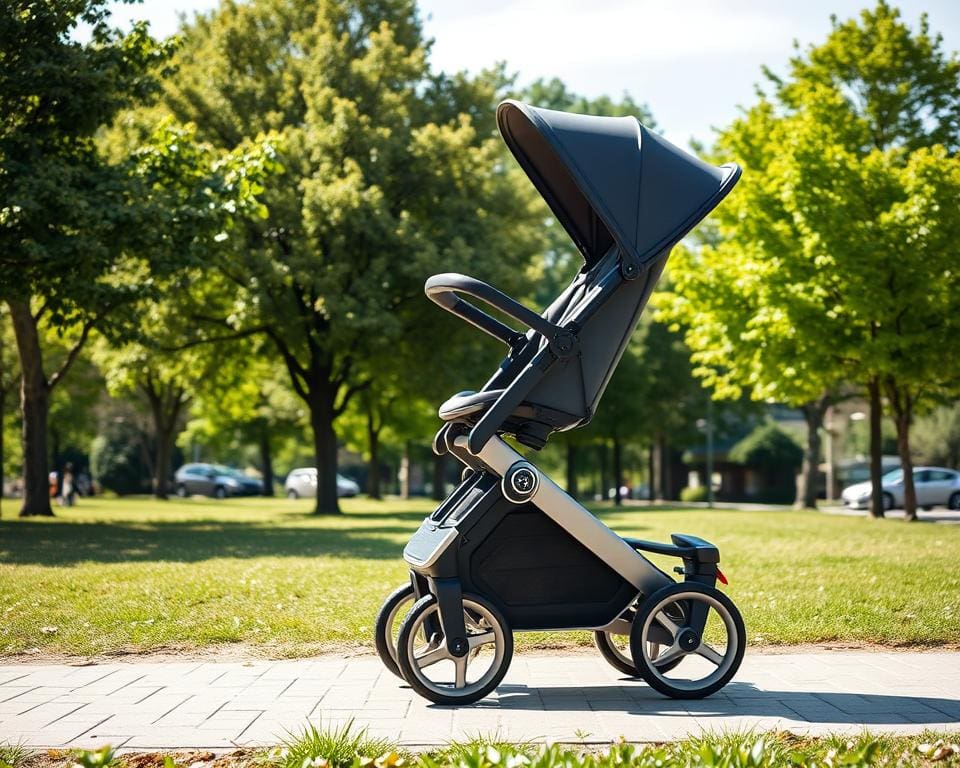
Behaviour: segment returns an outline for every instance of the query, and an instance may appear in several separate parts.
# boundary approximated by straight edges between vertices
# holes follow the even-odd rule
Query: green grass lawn
[[[83,499],[75,509],[58,509],[56,520],[0,520],[0,656],[25,652],[87,654],[172,648],[189,650],[216,644],[241,643],[272,655],[305,655],[338,647],[372,650],[371,624],[382,597],[407,578],[400,552],[406,540],[432,506],[428,501],[344,501],[345,516],[317,518],[307,514],[310,502],[256,499],[210,500]],[[667,540],[670,532],[692,532],[719,544],[730,593],[743,612],[751,642],[769,645],[829,641],[937,645],[960,639],[960,526],[882,521],[808,513],[689,510],[654,510],[633,506],[622,511],[601,510],[604,520],[621,534]],[[587,633],[519,636],[520,645],[588,643]]]

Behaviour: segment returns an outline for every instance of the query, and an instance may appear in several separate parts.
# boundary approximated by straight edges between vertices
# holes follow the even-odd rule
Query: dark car
[[[202,463],[190,463],[182,466],[175,472],[175,485],[177,495],[183,497],[199,494],[221,499],[230,496],[238,496],[261,495],[263,488],[262,483],[259,479],[247,476],[238,470],[226,466]]]

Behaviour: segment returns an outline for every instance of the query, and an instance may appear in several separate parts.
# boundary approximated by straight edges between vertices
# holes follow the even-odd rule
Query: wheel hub
[[[685,627],[679,632],[677,638],[677,642],[680,648],[687,652],[691,652],[697,649],[701,642],[699,634],[689,627]]]

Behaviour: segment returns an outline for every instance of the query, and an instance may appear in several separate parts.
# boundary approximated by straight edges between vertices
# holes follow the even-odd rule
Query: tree
[[[24,497],[21,515],[52,515],[47,490],[47,419],[51,394],[73,366],[95,326],[102,326],[116,309],[152,288],[151,277],[180,267],[184,259],[218,239],[230,214],[255,193],[256,173],[248,174],[241,155],[195,168],[184,161],[197,156],[183,143],[188,134],[164,123],[135,151],[113,156],[98,145],[97,137],[121,110],[154,97],[174,43],[156,43],[141,22],[125,35],[109,27],[105,0],[63,1],[46,3],[17,3],[0,13],[0,56],[4,64],[0,78],[0,196],[6,205],[0,212],[0,296],[10,308],[21,368],[21,407],[23,419]],[[45,367],[41,323],[76,340],[52,374]],[[91,25],[91,42],[81,44],[70,37],[78,22]]]
[[[215,370],[197,380],[194,386],[195,397],[182,442],[216,450],[219,455],[235,455],[247,448],[254,448],[263,480],[263,496],[275,496],[275,447],[278,440],[294,438],[300,440],[303,434],[304,414],[301,401],[291,390],[287,379],[270,345],[260,338],[249,338],[241,341],[223,342],[212,346],[208,353]]]
[[[860,18],[839,22],[832,16],[832,32],[822,45],[809,48],[804,55],[797,54],[791,61],[788,79],[781,79],[766,71],[776,89],[776,96],[787,110],[798,111],[816,88],[827,88],[841,96],[841,114],[853,114],[860,120],[865,130],[856,148],[861,153],[898,147],[910,150],[942,144],[955,153],[960,139],[960,94],[957,89],[960,61],[943,53],[941,36],[931,34],[926,14],[921,15],[919,30],[915,32],[902,22],[899,11],[880,1],[875,8],[861,12]],[[872,495],[871,511],[874,516],[883,516],[881,485],[882,461],[882,375],[876,373],[867,377],[866,386],[870,402],[870,443]]]
[[[939,38],[930,38],[924,18],[917,36],[899,21],[898,13],[883,2],[856,21],[837,23],[826,43],[792,59],[789,78],[774,78],[774,99],[764,97],[718,137],[718,154],[742,162],[746,180],[718,212],[722,243],[686,252],[672,265],[678,292],[671,311],[690,325],[687,337],[702,375],[728,393],[746,389],[756,398],[780,400],[803,408],[809,426],[800,502],[812,506],[822,413],[846,380],[865,382],[875,401],[873,420],[879,433],[879,391],[885,389],[903,432],[901,458],[909,465],[908,433],[913,403],[922,392],[906,362],[922,366],[928,342],[948,339],[950,303],[939,293],[922,301],[926,322],[908,299],[923,280],[941,281],[942,256],[928,257],[930,249],[943,248],[942,234],[953,230],[949,171],[943,184],[928,176],[930,165],[949,160],[946,148],[923,149],[941,138],[955,144],[958,110],[956,61],[942,56]],[[873,463],[879,464],[879,438],[876,434]],[[925,321],[927,344],[918,344]]]
[[[282,161],[288,175],[268,190],[269,220],[249,224],[246,241],[218,265],[229,291],[220,306],[199,307],[194,315],[211,328],[233,333],[256,329],[273,343],[289,374],[291,386],[308,408],[318,471],[316,513],[339,512],[336,491],[337,439],[335,423],[356,394],[370,385],[364,366],[397,345],[418,343],[405,335],[402,311],[413,302],[422,302],[422,283],[429,274],[457,267],[512,289],[535,248],[523,225],[532,209],[516,170],[504,167],[500,148],[486,130],[480,132],[460,102],[485,95],[472,111],[490,110],[493,93],[432,75],[414,2],[261,0],[242,4],[229,2],[184,30],[185,44],[176,62],[180,70],[167,89],[164,103],[176,117],[195,122],[203,137],[228,150],[259,131],[274,128],[283,136]]]
[[[95,346],[94,356],[105,377],[108,390],[112,396],[137,395],[145,401],[152,421],[154,437],[154,452],[150,463],[153,493],[157,499],[168,499],[172,451],[176,437],[182,427],[183,413],[193,394],[194,382],[211,373],[210,366],[203,370],[197,356],[182,353],[161,352],[156,346],[134,341],[113,345],[104,341]],[[143,322],[154,324],[161,318],[155,307],[148,307]]]
[[[24,499],[21,515],[50,515],[46,467],[46,420],[50,394],[68,372],[102,309],[112,300],[110,287],[102,281],[123,245],[131,222],[127,168],[105,162],[95,146],[94,134],[127,104],[150,96],[157,86],[152,73],[169,52],[169,45],[154,43],[141,23],[124,36],[108,27],[104,0],[63,1],[44,3],[15,2],[0,12],[0,195],[0,295],[10,309],[21,367],[24,458]],[[44,367],[38,323],[46,316],[55,327],[75,324],[80,327],[75,347],[55,372],[49,374]],[[91,41],[84,45],[70,38],[72,30],[81,22],[91,26]]]

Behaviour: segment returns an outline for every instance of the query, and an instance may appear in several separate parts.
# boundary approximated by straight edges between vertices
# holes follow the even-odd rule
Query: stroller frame
[[[551,434],[588,423],[674,244],[710,212],[737,182],[741,171],[734,164],[717,169],[683,153],[630,118],[597,118],[559,113],[508,101],[498,108],[498,123],[510,148],[584,255],[585,267],[570,286],[541,316],[481,280],[452,272],[429,277],[424,288],[429,299],[509,346],[510,353],[481,391],[458,393],[439,409],[445,423],[434,439],[434,452],[454,455],[465,467],[460,485],[424,520],[403,551],[412,579],[387,599],[376,622],[377,649],[386,666],[428,699],[441,704],[471,703],[493,691],[509,667],[513,630],[593,630],[601,653],[617,670],[642,678],[663,694],[680,698],[700,698],[721,689],[737,671],[745,648],[745,630],[737,607],[717,588],[719,549],[697,536],[673,534],[671,545],[618,536],[503,439],[505,433],[538,450]],[[690,654],[712,663],[707,675],[691,680],[666,676]],[[468,664],[486,644],[495,650],[490,667],[475,683],[467,680]],[[709,613],[716,612],[727,635],[722,655],[705,638]],[[667,200],[646,191],[638,151],[647,145],[643,175],[668,180]],[[462,295],[482,301],[530,328],[520,333],[476,306]],[[649,560],[643,552],[681,559],[679,583]],[[454,681],[432,681],[425,669],[443,660],[454,663]],[[611,638],[629,635],[629,653],[617,649]],[[413,603],[393,642],[394,626],[407,603]]]

